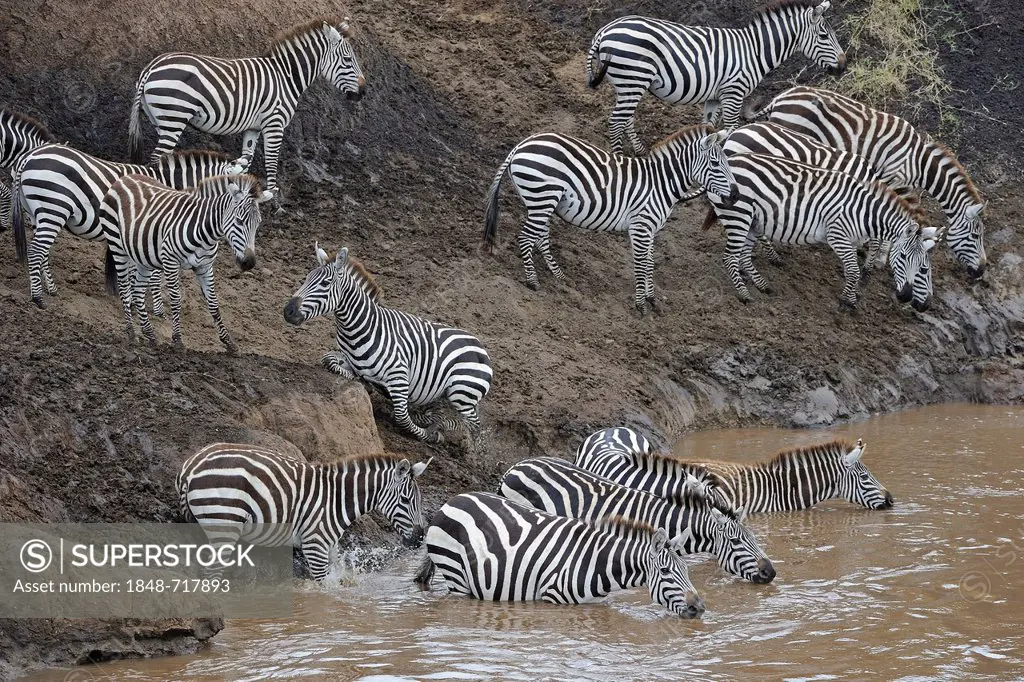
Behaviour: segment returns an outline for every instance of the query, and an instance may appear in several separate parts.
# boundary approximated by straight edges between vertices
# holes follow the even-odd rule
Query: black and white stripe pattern
[[[479,492],[456,495],[434,514],[426,533],[427,558],[415,581],[428,587],[435,570],[439,570],[452,592],[492,601],[543,601],[560,604],[575,604],[596,601],[615,591],[647,585],[652,599],[673,613],[693,619],[705,609],[674,546],[681,541],[647,525],[615,516],[595,524],[542,512],[492,494]]]
[[[143,332],[152,345],[156,344],[155,332],[143,303],[154,273],[161,273],[166,281],[172,312],[173,344],[181,345],[181,304],[180,269],[193,269],[218,331],[218,336],[232,355],[238,352],[223,323],[213,281],[213,270],[220,240],[225,240],[234,251],[236,261],[244,272],[256,265],[255,236],[262,219],[258,203],[263,198],[258,181],[251,175],[217,176],[203,180],[192,190],[174,190],[145,176],[129,175],[114,182],[104,199],[100,209],[102,228],[108,244],[106,271],[108,292],[120,292],[129,339],[134,341],[135,335],[132,315],[133,299]]]
[[[204,151],[189,151],[166,155],[150,165],[138,165],[108,162],[62,144],[48,144],[36,148],[25,154],[15,171],[13,214],[16,249],[20,261],[28,256],[31,297],[38,307],[44,307],[42,296],[44,283],[48,294],[55,295],[57,291],[49,264],[49,251],[62,228],[76,236],[91,240],[104,239],[99,219],[99,206],[110,187],[120,177],[130,174],[145,175],[176,189],[194,187],[202,178],[244,172],[242,168],[225,155]],[[33,223],[35,229],[31,243],[26,250],[26,216]],[[158,297],[154,296],[155,308]]]
[[[322,18],[294,28],[275,42],[263,57],[228,59],[184,53],[168,53],[155,58],[142,72],[137,82],[129,124],[129,140],[135,162],[142,160],[140,109],[157,129],[159,137],[153,159],[174,149],[187,126],[216,135],[243,133],[243,155],[237,162],[247,167],[254,156],[257,140],[262,133],[268,194],[277,194],[278,157],[285,129],[294,115],[299,99],[316,77],[323,76],[352,99],[360,99],[365,90],[365,81],[349,41],[353,32],[347,20],[340,22]]]
[[[555,133],[538,134],[525,139],[512,150],[497,171],[489,192],[484,235],[485,243],[492,248],[496,239],[499,216],[499,186],[507,171],[526,207],[527,216],[516,240],[529,287],[540,288],[532,254],[537,247],[551,272],[559,280],[566,278],[549,250],[549,222],[553,213],[576,227],[598,231],[627,232],[630,239],[635,279],[635,305],[643,314],[654,295],[653,272],[653,239],[664,225],[676,204],[689,197],[688,189],[695,183],[724,197],[735,191],[735,184],[715,133],[709,126],[697,125],[681,129],[655,146],[648,158],[634,159],[609,153],[582,140]]]
[[[687,554],[705,552],[714,554],[722,568],[732,574],[756,583],[769,583],[776,576],[775,570],[754,536],[729,507],[719,506],[710,498],[701,493],[688,491],[670,500],[642,491],[617,484],[558,458],[542,457],[525,460],[512,467],[503,475],[497,492],[508,499],[549,513],[593,522],[612,515],[636,520],[666,531],[669,537],[682,536],[686,540],[676,548]]]
[[[34,148],[54,141],[54,137],[41,123],[30,117],[4,108],[0,108],[0,168],[10,171],[16,168],[23,156]]]
[[[924,190],[941,204],[949,223],[945,239],[971,278],[982,277],[987,261],[984,248],[982,214],[985,204],[967,173],[949,149],[917,131],[909,122],[897,116],[867,106],[855,100],[831,91],[801,86],[793,88],[779,95],[753,118],[765,117],[770,121],[807,135],[831,146],[860,154],[871,163],[881,180],[905,196],[915,189]]]
[[[465,331],[435,323],[379,304],[380,289],[359,262],[349,257],[347,248],[341,249],[333,261],[317,246],[316,255],[319,265],[310,272],[302,286],[289,301],[284,310],[285,321],[296,326],[317,316],[334,315],[337,350],[324,355],[323,363],[329,370],[348,379],[360,378],[383,389],[391,399],[397,424],[424,441],[438,442],[442,440],[441,429],[457,429],[459,421],[446,419],[426,429],[414,422],[409,413],[410,406],[428,406],[444,399],[459,413],[462,422],[468,425],[471,438],[479,429],[478,404],[491,388],[492,372],[489,356],[479,340]]]
[[[721,479],[717,489],[731,505],[742,507],[751,513],[785,511],[805,509],[827,500],[839,498],[872,509],[887,509],[893,505],[893,497],[871,473],[861,460],[865,449],[864,441],[858,440],[856,444],[835,441],[780,453],[768,461],[756,464],[744,464],[721,462],[696,462],[717,474]]]
[[[12,192],[11,187],[7,182],[0,181],[0,231],[5,231],[11,227],[12,207]]]
[[[182,513],[211,529],[221,541],[241,539],[260,545],[277,546],[288,544],[301,548],[313,579],[321,582],[329,573],[332,552],[347,528],[364,514],[376,510],[388,519],[407,544],[417,546],[423,538],[421,495],[417,480],[430,461],[411,465],[408,460],[389,455],[355,456],[330,464],[311,464],[255,445],[216,443],[205,447],[183,463],[175,481]],[[244,529],[254,524],[278,524],[290,527],[290,536],[275,534],[279,529],[258,529],[248,536]],[[233,538],[223,536],[230,533],[232,527],[236,528]]]
[[[597,87],[606,76],[615,88],[616,101],[610,120],[611,149],[618,154],[622,151],[623,137],[628,137],[636,155],[647,153],[634,128],[636,109],[646,90],[665,102],[682,104],[705,103],[705,122],[714,123],[720,108],[723,128],[730,129],[737,125],[744,100],[768,74],[798,49],[820,66],[841,71],[845,69],[846,57],[824,15],[830,4],[827,0],[818,4],[817,0],[786,0],[760,12],[744,29],[732,29],[686,26],[663,20],[634,16],[623,17],[608,24],[595,35],[588,53],[588,79],[591,87]]]
[[[928,309],[932,293],[932,282],[928,251],[934,244],[935,228],[920,229],[905,202],[880,182],[866,185],[847,173],[815,167],[777,157],[753,154],[735,154],[728,160],[740,189],[739,200],[728,206],[711,192],[708,197],[725,229],[727,244],[724,262],[740,301],[747,302],[751,299],[741,273],[746,272],[760,291],[769,292],[771,287],[755,268],[751,259],[755,234],[778,243],[799,245],[827,243],[841,260],[845,277],[845,284],[840,297],[841,305],[855,307],[859,296],[860,272],[856,247],[870,239],[893,243],[890,261],[898,297],[920,311]]]

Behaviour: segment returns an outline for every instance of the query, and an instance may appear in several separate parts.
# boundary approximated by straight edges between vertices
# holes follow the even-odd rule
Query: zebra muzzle
[[[425,536],[425,529],[421,526],[416,526],[412,531],[412,532],[402,537],[403,545],[410,548],[418,548],[422,543]]]
[[[299,325],[304,322],[305,318],[301,310],[301,299],[294,297],[287,303],[284,309],[284,317],[286,322],[293,325]]]
[[[705,604],[703,599],[695,592],[686,592],[685,600],[687,605],[680,615],[687,618],[696,618],[705,612]]]
[[[897,291],[897,299],[902,303],[906,303],[911,302],[913,295],[912,285],[908,283],[901,288]]]
[[[248,271],[254,268],[256,264],[256,256],[255,251],[251,249],[247,249],[241,257],[236,256],[236,262],[242,271]]]
[[[366,91],[365,79],[361,76],[357,82],[357,89],[354,91],[350,91],[346,93],[346,99],[353,101],[358,101],[362,99]]]
[[[757,563],[758,573],[750,580],[757,584],[766,584],[773,581],[777,574],[770,560],[765,558],[763,559],[759,559]]]

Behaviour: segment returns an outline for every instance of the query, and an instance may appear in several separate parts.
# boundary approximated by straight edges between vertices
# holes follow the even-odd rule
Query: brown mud
[[[775,291],[741,305],[721,265],[722,234],[697,230],[706,209],[700,201],[679,208],[656,245],[657,314],[640,320],[631,309],[632,280],[626,239],[555,226],[552,250],[569,277],[562,285],[542,271],[540,292],[527,289],[512,241],[523,211],[505,187],[499,245],[493,256],[478,253],[486,190],[509,147],[533,131],[575,133],[603,146],[612,90],[585,88],[584,54],[593,32],[612,17],[631,12],[687,21],[738,25],[748,16],[752,3],[429,2],[349,4],[369,93],[355,105],[321,82],[312,87],[288,130],[282,157],[283,214],[267,213],[257,243],[259,266],[242,275],[224,258],[216,273],[222,313],[243,355],[224,355],[196,286],[185,277],[184,351],[169,346],[169,324],[158,320],[159,348],[130,347],[124,339],[119,303],[103,294],[102,247],[62,234],[51,258],[60,294],[39,311],[28,301],[26,267],[15,262],[8,236],[0,239],[0,434],[0,520],[161,521],[173,518],[173,476],[182,459],[210,440],[265,441],[316,459],[381,448],[432,463],[423,480],[427,509],[464,489],[489,488],[508,464],[531,454],[566,455],[590,430],[615,423],[634,424],[664,443],[696,428],[733,425],[821,425],[916,405],[952,401],[1019,402],[1024,401],[1024,235],[1019,171],[1022,118],[1016,95],[990,85],[1024,80],[1005,57],[1023,12],[1008,0],[986,2],[995,20],[958,4],[967,27],[997,21],[968,34],[942,57],[955,89],[951,101],[1002,122],[965,112],[957,149],[989,203],[986,216],[989,269],[984,283],[967,284],[945,247],[934,252],[935,302],[924,315],[896,303],[888,272],[879,272],[867,283],[856,315],[838,311],[841,268],[826,249],[787,249],[784,267],[762,266]],[[127,113],[136,75],[155,54],[177,49],[227,56],[262,53],[277,30],[337,10],[333,4],[193,0],[161,5],[135,0],[78,3],[20,2],[0,17],[0,102],[38,117],[61,139],[101,156],[123,160],[127,154]],[[324,319],[294,329],[283,322],[282,307],[313,265],[313,240],[332,250],[346,245],[376,276],[388,305],[468,329],[479,336],[491,353],[496,381],[483,406],[483,447],[474,454],[416,443],[393,426],[387,401],[366,392],[319,369],[319,356],[333,344],[331,324]],[[169,623],[164,637],[132,636],[123,623],[40,627],[0,620],[0,660],[19,666],[188,650],[220,628],[220,622]],[[697,107],[670,107],[649,99],[641,106],[639,129],[649,143],[700,116]],[[757,91],[764,99],[797,82],[824,82],[821,72],[796,57]],[[212,138],[190,131],[184,145],[238,152],[239,137]],[[350,543],[393,542],[383,523],[370,519]],[[843,3],[834,13],[857,11],[863,3]],[[155,137],[146,121],[147,150]]]

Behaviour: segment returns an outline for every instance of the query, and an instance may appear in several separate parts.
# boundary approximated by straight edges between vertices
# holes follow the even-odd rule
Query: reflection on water
[[[750,517],[750,522],[780,574],[771,585],[756,585],[727,576],[710,558],[694,557],[690,571],[709,608],[701,621],[678,620],[650,603],[644,588],[614,597],[606,604],[566,607],[537,604],[492,604],[418,590],[409,582],[420,556],[404,558],[384,573],[361,576],[357,585],[320,591],[306,584],[296,598],[296,617],[289,622],[231,621],[210,647],[195,656],[116,662],[87,668],[95,680],[247,680],[301,677],[312,679],[576,680],[679,679],[688,672],[702,679],[761,678],[795,680],[864,679],[878,674],[900,680],[1024,678],[1024,504],[1019,497],[1024,465],[1024,409],[948,406],[898,414],[823,431],[737,430],[693,434],[675,446],[678,454],[695,458],[755,461],[782,449],[837,437],[866,440],[865,463],[897,499],[893,510],[873,512],[836,500],[807,511]],[[62,679],[67,670],[46,672],[31,679]]]

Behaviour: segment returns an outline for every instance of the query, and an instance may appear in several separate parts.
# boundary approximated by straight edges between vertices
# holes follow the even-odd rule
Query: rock
[[[839,401],[835,393],[825,385],[807,392],[805,410],[797,411],[792,417],[793,423],[798,426],[807,426],[821,424],[830,424],[834,422],[839,412]]]
[[[45,522],[50,523],[69,522],[70,518],[64,504],[60,501],[31,488],[20,479],[5,469],[0,469],[0,522],[5,523],[28,522],[32,523]]]

